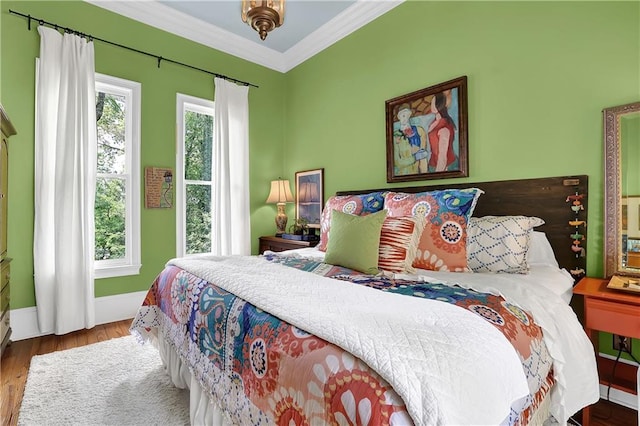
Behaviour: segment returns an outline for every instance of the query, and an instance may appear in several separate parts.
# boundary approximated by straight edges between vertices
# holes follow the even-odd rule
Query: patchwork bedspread
[[[169,263],[153,284],[131,327],[135,333],[159,335],[173,346],[200,383],[233,424],[470,424],[527,423],[524,417],[548,391],[553,381],[552,361],[542,339],[542,332],[528,313],[500,297],[438,282],[422,282],[365,275],[305,258],[270,255],[262,257],[231,257],[175,259]]]

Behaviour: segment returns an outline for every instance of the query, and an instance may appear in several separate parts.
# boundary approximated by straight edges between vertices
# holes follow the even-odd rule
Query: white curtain
[[[249,255],[251,251],[249,199],[249,157],[248,124],[249,117],[248,104],[248,87],[238,85],[220,78],[215,78],[214,129],[214,142],[213,169],[215,174],[213,194],[213,209],[212,213],[213,231],[212,253],[218,255],[230,255],[234,254]]]
[[[38,322],[41,333],[62,334],[95,326],[94,288],[94,210],[96,167],[96,131],[94,50],[93,43],[71,34],[61,34],[52,29],[40,26],[38,30],[41,38],[40,57],[37,68],[36,107],[34,255],[34,275]]]

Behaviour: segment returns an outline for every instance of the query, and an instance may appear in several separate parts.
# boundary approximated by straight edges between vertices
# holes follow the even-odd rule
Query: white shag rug
[[[32,357],[25,390],[18,418],[18,426],[47,425],[189,425],[189,391],[175,388],[165,371],[156,348],[148,343],[140,345],[132,335],[76,348]]]

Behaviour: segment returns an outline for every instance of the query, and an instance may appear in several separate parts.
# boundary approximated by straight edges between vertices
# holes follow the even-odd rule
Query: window
[[[95,278],[103,278],[139,274],[140,265],[140,173],[139,158],[140,136],[140,105],[141,89],[139,83],[99,74],[96,74],[96,88],[97,150],[97,170],[95,212]]]
[[[213,101],[177,94],[177,112],[178,134],[176,170],[177,240],[177,256],[185,255],[211,252],[212,246],[212,204],[213,188],[212,184],[213,124]]]

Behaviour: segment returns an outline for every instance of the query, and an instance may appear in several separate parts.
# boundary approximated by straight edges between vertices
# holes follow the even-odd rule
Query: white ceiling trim
[[[220,28],[206,23],[176,10],[154,0],[130,1],[96,0],[84,0],[88,3],[177,35],[212,48],[280,72],[286,72],[405,1],[406,0],[359,0],[340,14],[289,49],[284,54]],[[157,55],[163,52],[150,52]]]
[[[248,40],[233,33],[207,23],[153,0],[135,1],[91,0],[84,0],[87,2],[102,8],[174,34],[204,45],[281,72],[285,72],[283,54],[279,52]]]
[[[336,16],[335,18],[323,25],[298,43],[287,50],[284,54],[284,59],[286,71],[291,69],[355,31],[404,2],[406,0],[386,0],[382,1],[370,0],[358,0],[358,1]]]

